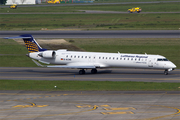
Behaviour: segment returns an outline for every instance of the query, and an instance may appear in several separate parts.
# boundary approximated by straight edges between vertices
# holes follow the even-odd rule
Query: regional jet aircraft
[[[93,52],[86,52],[72,51],[68,51],[64,49],[54,50],[49,50],[41,48],[40,46],[32,36],[32,35],[28,34],[24,34],[16,37],[8,37],[5,39],[10,39],[21,38],[23,39],[27,48],[29,52],[27,55],[29,57],[39,66],[44,67],[65,68],[71,68],[80,69],[78,74],[85,74],[85,70],[90,69],[91,69],[91,73],[93,74],[97,73],[97,68],[108,68],[113,67],[132,68],[155,69],[160,69],[164,70],[164,74],[168,76],[168,72],[174,70],[177,66],[163,56],[159,55],[136,54],[119,53],[113,53]],[[55,65],[50,65],[44,66],[39,63],[40,62],[50,64],[54,64]],[[38,62],[34,60],[38,60],[39,62]]]

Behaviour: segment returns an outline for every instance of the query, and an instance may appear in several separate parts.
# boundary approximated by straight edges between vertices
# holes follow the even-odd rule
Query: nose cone
[[[174,63],[172,66],[172,68],[176,68],[177,67]]]
[[[168,66],[171,68],[175,69],[177,67],[174,63],[170,62],[172,63]]]

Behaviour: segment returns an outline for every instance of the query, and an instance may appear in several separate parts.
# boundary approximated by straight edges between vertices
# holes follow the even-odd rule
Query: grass
[[[78,10],[93,10],[110,11],[120,11],[127,12],[127,9],[134,7],[141,7],[143,12],[179,12],[180,10],[180,6],[179,8],[180,3],[173,2],[171,3],[160,3],[144,4],[140,3],[134,4],[136,3],[130,4],[118,4],[94,5],[83,5],[77,6],[79,5],[73,6],[41,6],[33,7],[35,6],[22,7],[20,6],[16,9],[9,9],[8,7],[6,8],[0,8],[0,13],[51,13],[68,12],[78,12],[82,13]]]
[[[121,30],[128,29],[126,30],[145,29],[172,29],[176,30],[179,29],[180,23],[180,19],[179,14],[172,14],[77,14],[58,14],[60,15],[52,14],[19,14],[15,15],[11,14],[7,14],[0,16],[0,30],[35,30],[33,29],[40,30],[41,28],[56,29],[72,28],[85,29],[92,29],[99,30],[103,29],[108,30],[116,30],[123,29]]]
[[[180,89],[180,83],[164,83],[146,82],[123,82],[105,81],[45,81],[27,80],[0,80],[0,90],[32,90],[45,91],[56,91],[54,90],[61,91],[121,91],[127,90],[130,91],[149,91],[147,90],[156,91],[179,91]],[[56,88],[53,86],[57,86]]]
[[[7,6],[6,8],[0,7],[0,13],[8,13],[8,14],[4,14],[0,16],[0,30],[41,30],[42,28],[55,29],[69,29],[74,28],[78,29],[99,30],[130,30],[143,29],[156,29],[165,30],[169,29],[178,30],[180,25],[179,21],[180,21],[179,13],[175,13],[171,14],[167,13],[147,14],[129,14],[126,9],[138,6],[141,7],[143,12],[180,12],[179,2],[175,3],[166,3],[144,4],[114,4],[98,5],[64,6],[44,6],[30,7],[32,6],[26,7],[19,7],[16,9],[9,9]],[[85,12],[82,10],[90,10],[113,11],[120,11],[127,12],[127,14],[80,14]],[[61,12],[71,12],[71,14],[52,14],[55,13],[59,13]],[[18,13],[16,14],[9,14],[10,13]]]
[[[33,63],[31,59],[30,59],[25,55],[28,53],[27,49],[23,46],[20,45],[16,42],[12,40],[8,39],[0,39],[0,67],[26,67],[24,66],[29,67],[33,67],[37,66]]]

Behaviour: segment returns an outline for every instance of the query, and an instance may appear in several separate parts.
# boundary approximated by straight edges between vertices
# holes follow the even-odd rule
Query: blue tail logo
[[[44,49],[40,47],[40,46],[32,36],[33,35],[28,34],[24,34],[16,37],[9,37],[4,39],[9,39],[22,38],[23,39],[25,44],[27,48],[30,53],[34,52],[45,51],[48,49]]]

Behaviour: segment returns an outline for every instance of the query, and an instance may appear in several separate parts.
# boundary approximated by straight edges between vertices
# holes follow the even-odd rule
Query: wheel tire
[[[79,70],[79,74],[82,75],[83,74],[82,70]]]
[[[79,70],[79,73],[80,75],[85,74],[85,70]]]
[[[97,73],[97,69],[92,69],[91,72],[92,74],[96,74]]]
[[[164,73],[166,75],[168,75],[168,70],[165,70]]]

